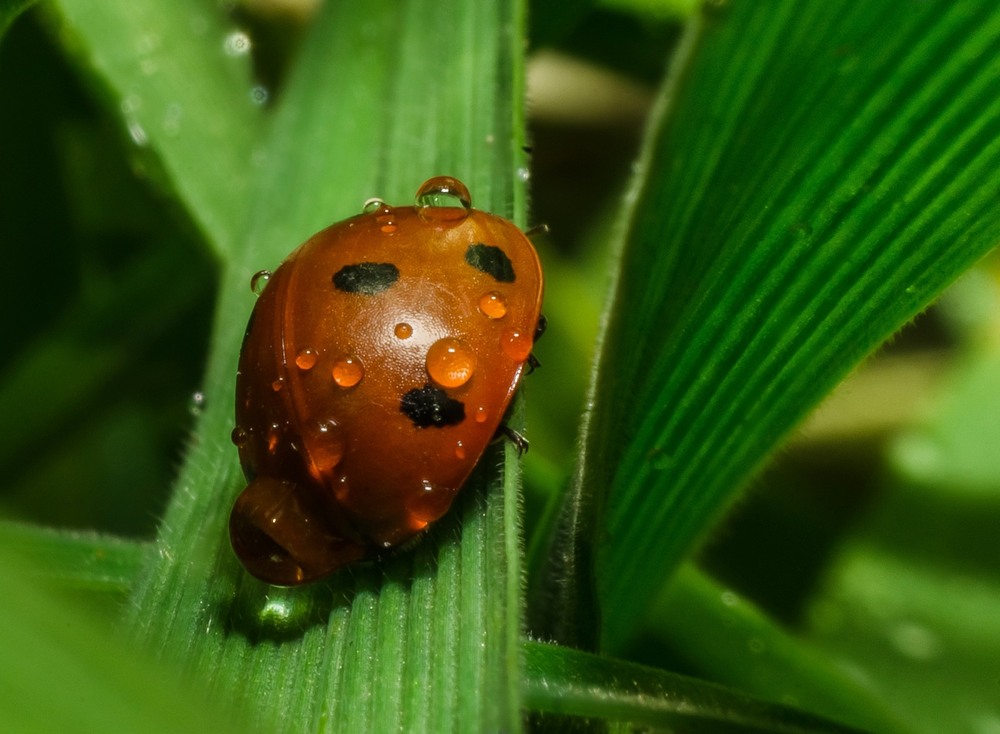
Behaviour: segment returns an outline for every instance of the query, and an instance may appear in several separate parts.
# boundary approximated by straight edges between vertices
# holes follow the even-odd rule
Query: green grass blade
[[[0,668],[0,687],[4,691],[2,709],[4,730],[12,732],[72,731],[77,732],[139,731],[161,734],[183,731],[246,732],[248,728],[239,725],[232,711],[169,674],[155,669],[120,635],[112,633],[107,624],[101,625],[91,611],[64,595],[54,593],[40,582],[31,558],[3,543],[0,547],[0,567],[7,597],[0,612],[0,644],[4,652],[4,663]],[[25,543],[17,543],[23,551]]]
[[[418,0],[406,3],[326,4],[315,21],[259,151],[260,172],[243,227],[219,239],[240,244],[225,271],[211,359],[204,385],[207,406],[162,525],[156,553],[133,600],[131,620],[143,640],[205,681],[213,693],[232,700],[270,731],[519,730],[519,532],[517,526],[517,473],[507,448],[492,448],[451,513],[418,547],[379,566],[348,570],[330,582],[292,591],[266,587],[241,572],[229,548],[226,530],[229,507],[243,484],[229,434],[232,424],[232,391],[239,345],[253,298],[247,283],[254,270],[275,266],[289,250],[323,225],[357,212],[369,195],[407,204],[424,178],[447,171],[468,183],[476,206],[524,219],[522,100],[521,3],[434,3]]]
[[[819,646],[810,644],[784,629],[739,595],[717,583],[690,565],[685,565],[659,595],[646,620],[645,631],[668,649],[672,657],[712,680],[767,700],[782,702],[871,731],[888,733],[908,731],[900,718],[862,681],[857,680],[850,669],[829,658]]]
[[[628,723],[633,727],[652,727],[689,732],[772,732],[776,734],[787,732],[847,732],[856,730],[788,707],[763,702],[721,686],[640,665],[598,656],[576,650],[535,642],[525,642],[525,704],[529,709],[542,712]]]
[[[836,382],[1000,239],[1000,105],[992,84],[999,70],[1000,14],[991,3],[931,3],[915,6],[886,1],[865,3],[731,2],[689,32],[690,59],[668,84],[645,151],[626,227],[622,264],[602,346],[576,513],[596,525],[577,538],[580,548],[594,543],[603,640],[613,650],[625,641],[658,587],[713,523],[771,449]]]
[[[88,532],[55,530],[7,521],[0,521],[0,550],[31,559],[34,565],[53,585],[92,592],[124,595],[132,589],[149,548],[149,544]]]

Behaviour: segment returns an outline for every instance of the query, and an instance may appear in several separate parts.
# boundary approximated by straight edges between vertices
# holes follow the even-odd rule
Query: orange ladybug
[[[489,443],[493,440],[527,363],[541,323],[542,271],[536,252],[527,237],[510,221],[472,208],[468,188],[452,177],[435,177],[420,186],[415,206],[392,207],[377,199],[366,203],[363,213],[319,232],[292,253],[272,275],[262,270],[251,284],[260,293],[246,330],[237,370],[235,426],[232,434],[248,484],[235,502],[229,526],[234,551],[251,575],[275,585],[293,585],[316,580],[348,564],[377,555],[412,538],[445,513]]]

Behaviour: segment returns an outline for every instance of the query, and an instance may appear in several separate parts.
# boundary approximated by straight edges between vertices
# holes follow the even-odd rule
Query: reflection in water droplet
[[[251,277],[250,284],[251,291],[259,297],[268,283],[271,276],[271,271],[267,270],[260,270]]]
[[[284,385],[284,377],[280,377],[276,379],[271,383],[272,390],[275,392],[280,392]]]
[[[402,321],[394,326],[394,333],[397,338],[402,339],[407,339],[412,336],[413,330],[411,325]]]
[[[516,330],[508,330],[503,333],[500,338],[501,342],[500,346],[502,350],[508,357],[517,362],[522,362],[526,360],[530,354],[533,344],[533,340],[529,334]]]
[[[489,412],[485,406],[479,406],[476,410],[474,416],[475,422],[480,423],[485,423],[489,416]]]
[[[481,313],[494,320],[503,318],[507,312],[507,306],[505,298],[498,292],[492,291],[484,294],[480,297],[478,307]]]
[[[299,351],[295,359],[295,363],[298,368],[304,371],[308,371],[314,367],[318,358],[317,350],[307,347]]]
[[[226,55],[234,57],[245,55],[250,51],[252,46],[251,41],[248,35],[242,31],[237,31],[232,32],[226,36],[223,46]]]
[[[267,434],[267,448],[270,453],[275,453],[282,436],[282,426],[278,423],[272,423]]]
[[[231,431],[231,441],[235,446],[240,447],[245,446],[249,435],[244,428],[237,426]]]
[[[385,202],[379,198],[375,197],[366,200],[363,205],[362,212],[365,214],[374,214],[385,207]]]
[[[459,387],[467,382],[473,375],[476,365],[476,355],[470,347],[460,340],[448,337],[438,340],[429,348],[426,359],[426,365],[427,371],[432,380],[442,387],[449,388]]]
[[[363,363],[358,358],[351,356],[344,356],[337,360],[332,369],[332,375],[335,383],[342,388],[349,388],[358,384],[362,380],[364,373]]]
[[[314,435],[310,436],[307,442],[307,448],[311,474],[318,480],[324,480],[340,462],[343,457],[344,448],[343,431],[336,421],[330,419],[319,422],[316,426]]]
[[[416,205],[422,218],[431,221],[450,221],[463,219],[468,216],[471,206],[471,196],[467,188],[462,182],[455,178],[447,176],[439,176],[427,180],[418,190],[416,196]]]
[[[397,228],[395,210],[390,206],[383,204],[375,213],[376,222],[379,226],[381,231],[386,234],[391,234],[395,232]]]

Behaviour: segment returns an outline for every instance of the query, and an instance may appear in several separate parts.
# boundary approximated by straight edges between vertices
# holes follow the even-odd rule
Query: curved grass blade
[[[993,83],[1000,70],[1000,12],[989,2],[902,4],[886,0],[866,3],[730,2],[691,30],[692,55],[664,90],[659,116],[650,132],[626,229],[620,274],[603,339],[579,488],[573,511],[578,518],[577,548],[594,555],[603,640],[608,649],[620,648],[655,593],[782,437],[842,377],[1000,239],[1000,106]]]

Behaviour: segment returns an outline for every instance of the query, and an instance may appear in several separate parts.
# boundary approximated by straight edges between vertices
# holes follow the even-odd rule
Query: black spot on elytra
[[[373,295],[387,289],[399,279],[399,269],[391,263],[375,263],[363,262],[342,267],[332,278],[333,284],[336,289],[344,292],[365,295]]]
[[[410,390],[402,396],[400,407],[402,412],[409,417],[416,427],[423,428],[431,426],[440,428],[461,423],[465,418],[464,403],[448,396],[442,389],[428,383],[421,387]]]
[[[511,260],[501,248],[481,243],[477,243],[469,246],[465,254],[466,262],[473,267],[489,275],[499,282],[510,283],[515,281],[515,274]]]

